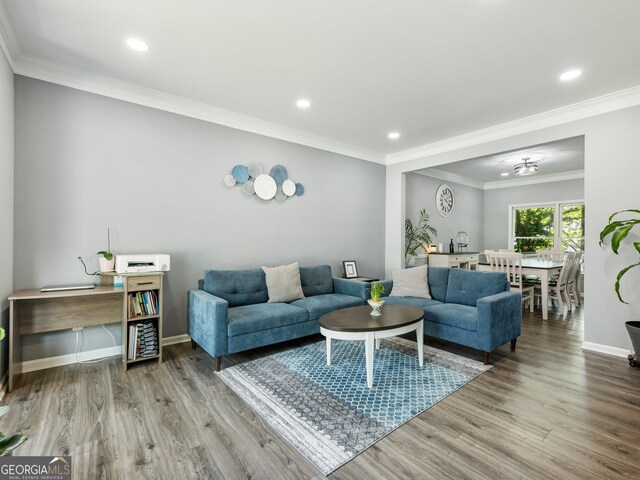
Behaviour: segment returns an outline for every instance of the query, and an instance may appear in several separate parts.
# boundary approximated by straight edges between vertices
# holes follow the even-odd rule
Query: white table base
[[[365,340],[365,350],[367,381],[367,385],[370,389],[373,385],[374,351],[380,348],[380,339],[397,336],[416,330],[419,366],[423,368],[424,362],[424,333],[423,318],[413,323],[397,328],[377,331],[361,332],[346,332],[330,330],[321,327],[319,332],[326,337],[327,366],[331,365],[332,339],[347,340]]]

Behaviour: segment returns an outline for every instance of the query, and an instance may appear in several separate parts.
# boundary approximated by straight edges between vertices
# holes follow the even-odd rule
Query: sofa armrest
[[[228,350],[228,310],[229,306],[227,301],[201,290],[190,290],[188,293],[188,334],[192,339],[213,357],[218,357],[227,354]]]
[[[521,318],[522,314],[521,295],[520,291],[507,291],[478,299],[477,303],[478,317],[478,332],[485,332],[490,334],[492,340],[491,342],[494,347],[515,339],[521,334]]]
[[[384,288],[384,292],[381,297],[385,297],[389,296],[393,286],[393,280],[389,279],[385,280],[383,280],[379,282]]]
[[[369,282],[363,282],[355,280],[350,280],[333,276],[333,281],[334,293],[343,294],[357,297],[365,301],[369,298],[370,286]]]

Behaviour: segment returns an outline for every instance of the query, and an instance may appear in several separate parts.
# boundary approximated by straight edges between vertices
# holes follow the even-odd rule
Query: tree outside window
[[[525,253],[532,253],[538,250],[559,248],[563,250],[574,251],[584,251],[585,219],[585,208],[583,203],[562,204],[556,203],[549,205],[549,204],[521,207],[513,207],[513,222],[512,227],[514,247],[515,251]]]

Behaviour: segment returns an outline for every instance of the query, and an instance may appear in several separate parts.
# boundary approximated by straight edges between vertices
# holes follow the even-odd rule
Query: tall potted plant
[[[429,224],[429,216],[426,212],[426,208],[425,209],[420,210],[420,216],[417,225],[414,225],[410,218],[405,218],[405,262],[408,263],[411,258],[415,256],[419,248],[426,244],[432,243],[432,234],[435,238],[437,234],[437,230]]]
[[[621,244],[628,236],[632,229],[636,226],[640,224],[640,210],[636,209],[629,209],[613,213],[609,218],[608,223],[600,233],[600,245],[603,245],[607,237],[611,235],[610,249],[617,255]],[[637,359],[640,354],[640,321],[626,321],[626,327],[628,332],[635,352],[635,356],[629,355],[629,363],[633,366],[640,366],[640,360]],[[622,297],[620,290],[620,283],[623,276],[632,269],[640,265],[640,261],[626,266],[618,272],[614,288],[620,302],[628,304]],[[640,242],[632,242],[636,251],[640,254]],[[631,217],[619,219],[621,214],[625,217]]]

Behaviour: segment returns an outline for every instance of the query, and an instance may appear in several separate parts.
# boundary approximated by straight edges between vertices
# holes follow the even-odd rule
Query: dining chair
[[[567,287],[570,273],[573,271],[573,264],[576,256],[575,252],[565,252],[564,255],[563,266],[557,278],[549,282],[548,298],[552,300],[557,300],[561,314],[564,314],[564,306],[566,302],[568,311],[571,310],[571,300]],[[541,299],[542,295],[541,290],[541,286],[536,286],[535,297]]]
[[[520,290],[522,297],[522,301],[523,305],[528,302],[530,312],[534,312],[534,285],[526,282],[522,274],[522,253],[513,252],[491,251],[485,251],[492,270],[505,273],[506,277],[510,284],[512,290]]]
[[[581,303],[581,292],[579,286],[579,282],[581,274],[581,266],[583,258],[583,252],[577,252],[573,260],[573,266],[572,270],[568,275],[567,290],[568,288],[569,297],[572,303],[572,311],[573,309],[573,304],[579,307]]]
[[[538,260],[551,261],[563,261],[565,251],[556,249],[554,250],[537,250],[536,255]]]

